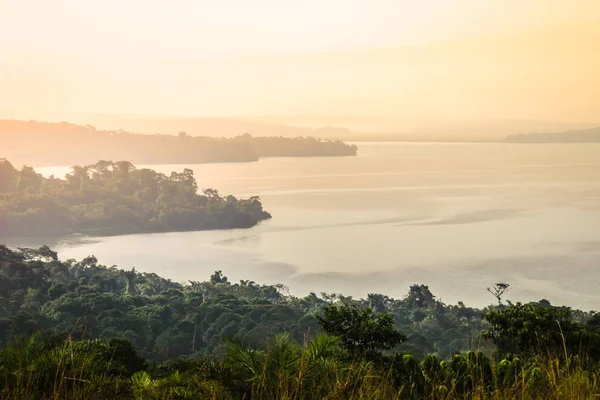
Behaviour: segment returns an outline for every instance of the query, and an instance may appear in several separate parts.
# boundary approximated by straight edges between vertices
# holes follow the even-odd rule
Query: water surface
[[[341,292],[362,297],[371,292],[381,292],[396,297],[404,296],[410,284],[427,283],[437,296],[448,302],[462,300],[471,305],[483,306],[494,300],[484,289],[495,282],[507,282],[514,288],[507,297],[513,300],[537,300],[545,298],[553,302],[586,308],[600,308],[600,293],[597,289],[600,277],[600,144],[457,144],[359,143],[358,157],[322,158],[274,158],[248,163],[192,165],[200,187],[217,188],[221,193],[239,196],[259,195],[274,218],[250,229],[239,230],[149,234],[96,238],[70,238],[52,243],[62,258],[79,258],[94,254],[104,264],[158,273],[178,281],[205,280],[214,270],[222,270],[231,280],[250,279],[260,283],[285,283],[295,295],[311,292]],[[48,167],[36,169],[45,175],[63,176],[67,167]],[[150,167],[166,173],[184,168],[180,165],[160,165]],[[34,245],[49,240],[41,239],[9,244]]]

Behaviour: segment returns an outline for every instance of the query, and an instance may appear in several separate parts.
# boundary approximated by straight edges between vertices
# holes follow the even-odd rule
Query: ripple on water
[[[254,245],[260,241],[259,235],[243,235],[245,236],[232,237],[220,240],[214,241],[213,244],[219,246],[234,246],[241,247],[249,245]]]

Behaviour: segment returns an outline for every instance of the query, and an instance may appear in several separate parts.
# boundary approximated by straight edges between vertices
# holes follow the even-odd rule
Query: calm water
[[[464,301],[468,304],[481,306],[493,302],[485,287],[500,281],[509,283],[514,288],[507,297],[513,300],[537,300],[541,298],[578,307],[600,309],[600,144],[559,144],[529,145],[507,144],[435,144],[359,143],[359,156],[347,158],[273,158],[245,164],[212,164],[188,166],[194,170],[200,187],[215,187],[222,193],[240,196],[260,195],[266,208],[274,218],[249,230],[237,230],[135,235],[115,237],[70,239],[52,243],[62,258],[80,258],[93,254],[104,264],[158,273],[178,281],[205,280],[214,270],[222,270],[231,280],[250,279],[262,283],[284,283],[296,294],[325,291],[364,296],[370,292],[381,292],[396,297],[404,296],[410,284],[427,283],[437,296],[448,302]],[[63,167],[38,168],[42,174],[62,176],[68,169]],[[167,173],[185,166],[160,165],[151,168]],[[38,244],[28,240],[19,245]]]

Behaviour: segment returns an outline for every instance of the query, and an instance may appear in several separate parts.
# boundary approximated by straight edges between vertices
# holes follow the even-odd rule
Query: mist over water
[[[32,239],[7,244],[21,246],[47,244],[57,249],[61,258],[80,258],[94,254],[104,264],[157,273],[177,281],[206,280],[214,270],[222,270],[230,280],[250,279],[260,283],[285,283],[294,294],[327,291],[362,297],[373,291],[401,298],[413,283],[427,284],[438,297],[447,302],[465,301],[469,305],[483,306],[493,301],[484,288],[496,282],[507,282],[514,288],[507,297],[514,301],[547,299],[554,303],[589,309],[597,308],[600,298],[597,288],[600,272],[600,144],[459,144],[359,143],[358,157],[324,158],[271,158],[252,163],[186,165],[153,165],[153,169],[165,173],[193,168],[200,188],[217,188],[222,195],[250,196],[259,195],[273,218],[251,229],[132,235],[100,238],[75,237],[49,243],[48,238]],[[64,176],[67,167],[36,168],[43,175]]]

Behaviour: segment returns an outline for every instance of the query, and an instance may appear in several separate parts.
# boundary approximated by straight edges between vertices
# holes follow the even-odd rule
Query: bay
[[[60,258],[80,258],[94,254],[103,264],[159,274],[177,281],[204,280],[219,269],[231,280],[248,279],[261,283],[284,283],[293,294],[333,292],[362,297],[373,291],[403,298],[411,284],[426,284],[442,301],[454,303],[460,300],[471,306],[484,306],[494,300],[484,289],[496,282],[508,282],[512,288],[506,298],[516,301],[547,299],[554,303],[590,309],[600,306],[600,294],[597,289],[600,278],[600,144],[388,143],[359,143],[358,157],[310,158],[272,158],[250,163],[145,166],[166,173],[191,167],[201,188],[217,188],[220,193],[243,197],[258,195],[273,218],[247,230],[181,232],[104,237],[32,238],[10,241],[9,246],[49,245],[58,250]],[[67,166],[35,168],[44,175],[62,176],[69,170]]]

